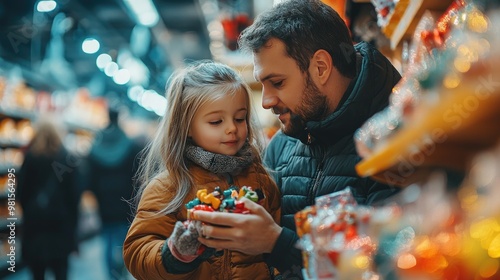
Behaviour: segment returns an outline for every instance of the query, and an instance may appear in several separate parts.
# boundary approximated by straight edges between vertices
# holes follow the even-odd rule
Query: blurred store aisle
[[[104,259],[103,254],[104,242],[98,235],[82,242],[79,247],[80,251],[79,255],[71,255],[70,259],[69,280],[108,280],[106,271],[104,265]],[[29,280],[31,277],[28,269],[25,268],[5,278],[7,280]],[[46,279],[49,280],[55,279],[51,275],[47,275]],[[133,279],[132,277],[128,278],[123,279],[126,280]]]

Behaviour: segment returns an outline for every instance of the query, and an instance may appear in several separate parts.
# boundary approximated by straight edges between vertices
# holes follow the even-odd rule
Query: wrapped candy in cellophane
[[[346,188],[342,191],[323,196],[317,198],[314,206],[308,207],[295,215],[297,230],[300,237],[299,246],[303,250],[304,270],[304,278],[309,279],[376,279],[376,274],[372,269],[372,258],[377,247],[376,242],[373,238],[380,229],[378,225],[395,219],[399,212],[396,206],[387,206],[376,208],[358,205],[355,200],[350,189]]]
[[[371,2],[373,5],[377,14],[377,24],[381,27],[385,27],[387,24],[389,19],[392,15],[394,12],[395,6],[398,1],[399,3],[399,0],[372,0]]]
[[[317,198],[316,204],[296,214],[297,231],[300,237],[298,246],[304,251],[304,279],[367,280],[379,280],[416,279],[423,280],[446,279],[499,279],[500,253],[496,246],[500,245],[500,217],[481,218],[476,221],[469,220],[459,201],[446,191],[446,180],[444,175],[437,173],[423,185],[413,185],[408,187],[392,202],[385,205],[373,207],[358,205],[353,198],[350,189]],[[462,201],[471,202],[471,194]],[[489,247],[485,248],[486,241]]]
[[[350,189],[317,198],[316,204],[296,214],[297,231],[300,235],[299,246],[304,251],[304,279],[412,280],[471,279],[493,280],[500,279],[500,205],[497,200],[500,195],[500,144],[495,150],[479,154],[473,161],[470,171],[457,189],[450,189],[449,173],[441,172],[433,173],[425,182],[408,186],[401,193],[379,206],[368,207],[356,204]]]
[[[343,280],[358,279],[362,280],[405,279],[454,279],[470,279],[468,278],[438,278],[443,275],[452,276],[451,272],[462,271],[460,275],[466,275],[463,259],[457,259],[452,262],[448,257],[457,255],[457,247],[461,239],[454,230],[462,224],[461,212],[456,210],[456,206],[446,193],[442,176],[434,176],[426,186],[410,186],[390,202],[384,205],[373,207],[358,205],[355,201],[349,188],[344,190],[317,198],[315,205],[297,213],[295,217],[297,229],[300,238],[298,246],[304,251],[304,279],[328,279]]]

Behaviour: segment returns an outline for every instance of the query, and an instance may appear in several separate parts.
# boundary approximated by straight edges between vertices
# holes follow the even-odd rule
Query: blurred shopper
[[[44,121],[38,127],[34,137],[28,145],[23,164],[18,177],[18,197],[23,209],[23,232],[21,236],[22,250],[22,258],[31,271],[35,280],[44,279],[46,270],[52,270],[56,280],[67,279],[68,271],[68,258],[71,252],[77,252],[77,244],[76,235],[79,197],[75,177],[74,167],[70,155],[64,148],[58,131],[52,123]]]
[[[119,115],[118,110],[109,109],[109,125],[102,131],[96,134],[95,140],[88,157],[88,167],[87,171],[88,189],[94,194],[98,204],[101,223],[101,235],[106,245],[105,250],[105,256],[107,268],[109,272],[110,279],[120,279],[128,273],[124,265],[122,253],[122,247],[128,229],[131,212],[128,201],[131,199],[134,187],[133,184],[133,178],[135,171],[134,160],[141,147],[137,143],[127,136],[118,123]]]

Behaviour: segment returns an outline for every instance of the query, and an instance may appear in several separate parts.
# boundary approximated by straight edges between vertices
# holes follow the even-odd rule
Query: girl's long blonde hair
[[[193,180],[188,168],[184,154],[189,129],[194,116],[198,109],[205,104],[229,95],[233,95],[242,89],[247,93],[247,100],[248,112],[247,116],[248,132],[248,141],[256,157],[255,162],[261,165],[260,153],[262,148],[261,143],[255,132],[255,122],[252,117],[251,98],[251,90],[234,69],[226,65],[210,61],[201,61],[174,72],[167,83],[168,87],[166,91],[167,105],[165,114],[153,139],[143,152],[144,157],[138,171],[139,189],[136,195],[136,203],[138,203],[144,189],[152,179],[161,173],[166,172],[176,192],[172,200],[159,214],[168,214],[176,211],[181,207],[186,196],[193,190]]]

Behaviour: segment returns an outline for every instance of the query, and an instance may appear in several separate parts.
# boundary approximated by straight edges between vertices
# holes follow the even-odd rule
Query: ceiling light
[[[129,82],[130,80],[130,72],[126,69],[119,69],[113,76],[113,80],[116,84],[121,85],[123,85]]]
[[[137,101],[140,97],[143,92],[144,92],[144,88],[141,86],[133,86],[128,89],[127,94],[131,101]]]
[[[105,66],[104,73],[109,77],[113,77],[115,73],[119,70],[119,68],[118,64],[114,62],[110,62]]]
[[[43,0],[45,1],[40,1],[38,2],[36,7],[38,12],[48,12],[52,11],[57,7],[57,3],[55,1],[51,0]]]
[[[154,26],[158,23],[160,18],[158,12],[153,3],[152,0],[123,0],[127,7],[133,14],[138,24],[150,27]]]
[[[82,44],[82,49],[85,53],[90,54],[96,53],[99,50],[100,46],[100,45],[99,41],[93,38],[88,38],[84,40]]]
[[[112,61],[111,55],[104,53],[102,54],[101,54],[97,57],[96,62],[97,67],[102,70],[106,67],[106,65]]]
[[[158,94],[156,91],[152,90],[145,90],[138,101],[138,104],[144,108],[149,111],[154,111],[157,115],[162,116],[165,114],[166,104],[167,106],[167,101],[165,97]]]

